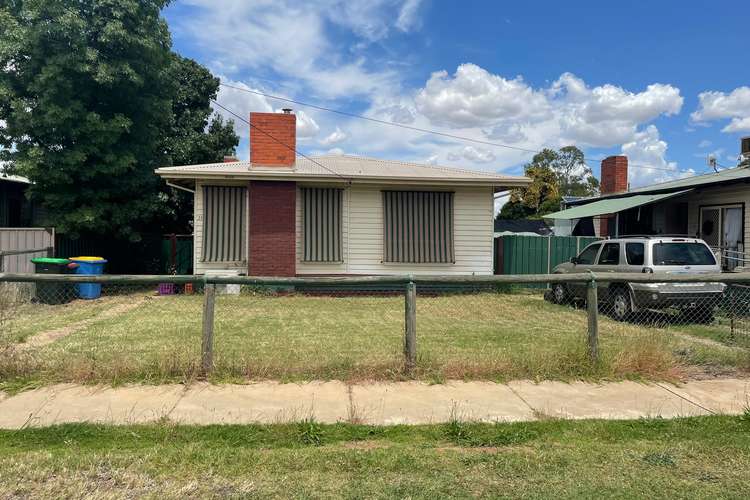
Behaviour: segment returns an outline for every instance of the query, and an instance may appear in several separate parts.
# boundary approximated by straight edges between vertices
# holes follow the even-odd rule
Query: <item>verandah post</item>
[[[414,282],[410,280],[406,285],[405,296],[405,341],[404,345],[405,363],[405,368],[407,373],[411,373],[416,365],[416,286]]]
[[[215,295],[215,284],[209,283],[204,283],[204,302],[203,313],[202,336],[202,374],[207,375],[213,370],[213,345],[214,323]]]
[[[597,284],[593,274],[587,286],[587,305],[588,327],[588,351],[590,359],[592,363],[597,363],[599,358],[598,349],[598,299]]]

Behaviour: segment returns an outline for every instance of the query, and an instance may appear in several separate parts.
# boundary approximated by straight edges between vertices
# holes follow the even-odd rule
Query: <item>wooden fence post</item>
[[[416,365],[416,284],[411,280],[406,286],[405,297],[405,341],[404,345],[405,363],[406,372],[410,374]]]
[[[592,363],[597,363],[599,358],[598,349],[598,300],[597,283],[593,276],[588,283],[587,294],[588,337],[588,351],[590,359]]]
[[[202,337],[202,374],[207,375],[213,370],[213,345],[214,323],[215,295],[215,284],[209,283],[204,284],[204,303],[203,314]]]

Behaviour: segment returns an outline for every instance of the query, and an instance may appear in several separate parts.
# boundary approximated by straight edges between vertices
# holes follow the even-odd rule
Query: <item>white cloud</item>
[[[543,94],[533,90],[519,77],[510,80],[490,73],[477,65],[468,63],[460,65],[452,77],[444,70],[433,73],[425,86],[417,94],[415,100],[417,110],[428,118],[434,124],[458,128],[494,125],[498,120],[527,119],[532,116],[541,117],[548,109],[547,100]]]
[[[320,128],[316,121],[309,115],[302,110],[295,110],[296,120],[296,128],[297,138],[303,140],[310,139],[317,135],[320,129]],[[281,112],[281,110],[277,110],[277,112]]]
[[[731,119],[730,123],[721,130],[728,133],[750,131],[750,87],[744,86],[735,89],[729,93],[714,91],[707,91],[699,94],[699,108],[691,114],[691,119],[696,123],[707,122],[725,119]]]
[[[733,118],[729,124],[722,129],[723,132],[750,132],[750,116],[743,118]]]
[[[435,72],[417,94],[415,100],[417,110],[429,119],[432,124],[453,128],[486,127],[486,137],[514,142],[532,139],[539,130],[558,138],[564,143],[575,143],[597,147],[611,147],[633,139],[638,127],[662,115],[674,115],[681,110],[683,99],[678,88],[669,85],[649,84],[644,91],[635,93],[610,84],[589,88],[583,80],[570,73],[565,73],[548,88],[534,89],[519,76],[512,79],[493,74],[475,64],[461,64],[452,76],[445,71]]]
[[[205,55],[211,68],[234,78],[249,71],[270,70],[272,74],[296,80],[323,97],[369,95],[384,87],[398,88],[399,78],[396,72],[381,65],[370,64],[363,56],[341,50],[340,43],[332,39],[332,24],[352,33],[365,42],[377,41],[387,36],[393,27],[403,31],[403,27],[417,25],[416,8],[411,0],[324,0],[313,2],[290,0],[258,0],[250,2],[243,0],[183,0],[182,4],[192,7],[198,11],[178,18],[172,23],[176,35],[185,38]]]
[[[710,147],[712,145],[712,141],[708,140],[701,140],[698,145],[698,147],[703,149],[704,148]]]
[[[321,140],[319,141],[321,145],[326,146],[330,146],[339,143],[343,141],[349,136],[345,133],[337,126],[335,130],[330,134]]]
[[[332,148],[327,151],[326,150],[326,154],[331,155],[340,156],[345,154],[344,150],[340,148],[336,147],[337,148]]]
[[[479,163],[487,163],[495,161],[496,157],[492,151],[480,148],[476,148],[472,146],[468,146],[464,149],[463,156],[468,160]]]
[[[666,181],[696,174],[693,170],[684,171],[678,170],[676,162],[670,162],[665,159],[668,146],[666,142],[660,139],[659,131],[655,125],[649,125],[642,131],[638,132],[634,135],[633,140],[622,145],[622,153],[628,157],[629,163],[629,182],[635,187]]]
[[[395,26],[400,30],[404,32],[407,32],[414,28],[419,26],[419,19],[417,15],[421,1],[422,0],[406,0],[401,7]]]

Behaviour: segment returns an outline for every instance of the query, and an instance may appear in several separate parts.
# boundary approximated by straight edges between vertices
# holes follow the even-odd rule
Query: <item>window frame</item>
[[[345,189],[337,187],[305,186],[300,186],[301,222],[300,238],[301,248],[300,263],[313,264],[342,264],[344,261],[344,251],[343,244],[344,232],[343,225],[344,225]],[[321,191],[323,190],[333,191],[338,193],[338,235],[333,238],[338,248],[334,250],[333,255],[330,259],[307,259],[307,244],[310,237],[308,233],[306,197],[313,191]],[[338,253],[338,259],[336,259],[336,253]]]
[[[415,265],[438,266],[451,266],[456,264],[455,249],[455,192],[438,190],[411,190],[385,189],[381,191],[382,211],[382,238],[383,246],[381,263],[388,265]],[[430,221],[423,219],[426,228],[430,225],[433,229],[432,238],[422,238],[422,248],[417,242],[410,248],[400,250],[396,247],[389,252],[389,230],[393,221],[398,224],[398,219],[403,216],[407,209],[403,206],[404,198],[400,197],[395,200],[400,203],[395,214],[390,214],[391,204],[388,198],[397,194],[407,198],[411,195],[437,194],[447,200],[447,207],[441,210],[439,197],[434,199],[433,216],[441,215],[438,220]],[[411,219],[407,224],[395,226],[396,232],[401,234],[400,240],[405,241],[405,232],[416,229]],[[418,257],[414,259],[397,259],[397,256],[410,253]],[[439,231],[445,243],[441,248],[435,238]],[[428,211],[422,206],[414,209],[424,217]],[[441,222],[450,226],[441,232],[437,228]],[[436,258],[442,254],[444,258]],[[390,252],[392,259],[388,259]],[[425,255],[430,260],[425,260]]]
[[[598,259],[598,256],[601,250],[602,244],[601,242],[596,242],[590,244],[581,251],[576,258],[577,264],[586,265],[595,265]],[[592,247],[598,247],[595,253],[591,263],[580,262],[580,259],[583,254]]]
[[[602,247],[596,260],[596,265],[616,266],[620,265],[621,255],[621,250],[622,248],[619,242],[607,242],[602,244]],[[605,249],[609,246],[615,246],[617,249],[617,260],[615,263],[607,262],[602,262],[602,259],[605,255]]]
[[[645,265],[646,259],[646,247],[645,243],[639,242],[625,242],[625,258],[627,265],[637,266],[641,266]],[[632,246],[641,246],[641,263],[631,262],[629,257],[628,248],[628,247]]]

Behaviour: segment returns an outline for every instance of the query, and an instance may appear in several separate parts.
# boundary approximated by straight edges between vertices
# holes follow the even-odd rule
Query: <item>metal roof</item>
[[[604,199],[584,205],[578,206],[543,216],[548,219],[578,219],[582,218],[615,213],[632,208],[645,205],[677,196],[690,192],[693,189],[681,190],[683,191],[659,194],[648,194],[634,195],[626,198]]]
[[[25,177],[13,175],[9,175],[2,172],[0,172],[0,181],[5,181],[26,184],[31,184],[30,180]]]
[[[522,176],[511,176],[479,171],[449,167],[347,155],[329,155],[309,158],[297,157],[294,165],[290,168],[257,164],[244,161],[158,168],[155,172],[162,177],[171,179],[200,178],[273,179],[306,180],[319,180],[417,181],[452,182],[512,187],[528,185],[531,180]]]
[[[712,185],[737,182],[750,181],[750,168],[746,167],[737,167],[707,174],[688,177],[660,183],[633,189],[626,192],[616,193],[601,196],[568,201],[568,206],[580,206],[601,200],[630,197],[638,194],[671,192],[680,190],[696,188]]]

